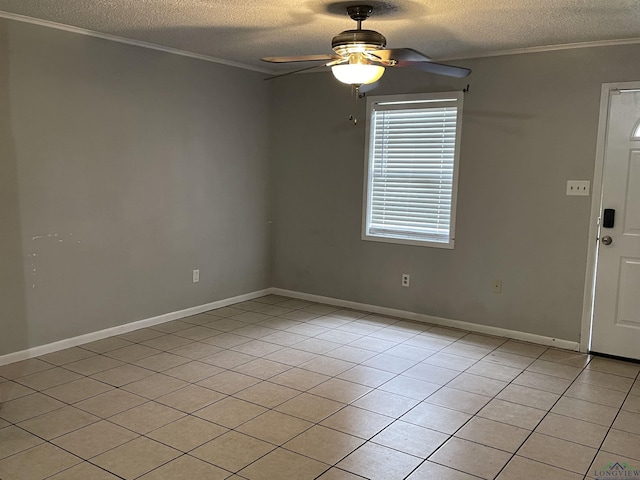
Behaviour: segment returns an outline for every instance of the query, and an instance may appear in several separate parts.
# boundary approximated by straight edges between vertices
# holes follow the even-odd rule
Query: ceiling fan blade
[[[432,61],[429,57],[416,50],[409,48],[398,48],[396,49],[388,49],[371,52],[372,55],[388,61],[389,60],[417,62]]]
[[[260,59],[263,61],[273,63],[289,63],[296,62],[319,61],[330,61],[340,58],[334,55],[319,54],[319,55],[290,56],[274,57],[267,57]]]
[[[426,61],[421,61],[417,62],[411,61],[398,61],[394,67],[401,67],[410,68],[440,75],[458,78],[466,78],[471,72],[471,70],[467,68],[454,66],[432,62]]]
[[[348,59],[344,59],[339,57],[331,61],[326,63],[313,65],[308,67],[280,74],[265,78],[265,80],[270,80],[290,75],[302,72],[325,67],[331,67],[348,61]]]
[[[283,73],[281,74],[271,76],[264,79],[265,80],[271,80],[298,73],[315,69],[326,67],[327,65],[323,63],[324,64],[315,65],[308,67]]]

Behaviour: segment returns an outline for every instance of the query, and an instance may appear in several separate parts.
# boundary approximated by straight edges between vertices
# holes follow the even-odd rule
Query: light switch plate
[[[590,181],[576,180],[568,180],[567,183],[566,196],[590,196]]]

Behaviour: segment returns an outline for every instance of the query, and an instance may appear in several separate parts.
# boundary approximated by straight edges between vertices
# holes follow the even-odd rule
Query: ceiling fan
[[[386,38],[377,31],[362,29],[362,22],[372,14],[373,7],[366,5],[353,5],[346,8],[348,14],[357,24],[357,29],[344,31],[334,37],[332,41],[332,48],[335,54],[271,57],[262,58],[263,61],[274,63],[315,62],[324,62],[306,68],[271,77],[276,78],[282,76],[322,67],[331,67],[333,75],[341,82],[352,85],[358,88],[362,85],[374,83],[382,77],[386,67],[402,67],[415,69],[436,74],[459,78],[464,78],[471,73],[471,69],[432,62],[429,57],[411,48],[404,48],[386,49]]]

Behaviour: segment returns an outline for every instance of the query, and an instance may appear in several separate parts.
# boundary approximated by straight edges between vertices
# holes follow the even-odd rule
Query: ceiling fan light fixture
[[[380,79],[384,74],[385,68],[378,65],[354,63],[352,64],[335,65],[332,67],[332,73],[337,80],[343,83],[353,85],[361,85],[374,83]]]

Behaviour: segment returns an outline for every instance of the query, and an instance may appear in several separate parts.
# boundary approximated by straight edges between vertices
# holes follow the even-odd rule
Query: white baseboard
[[[396,309],[305,293],[276,288],[268,288],[263,290],[253,292],[178,311],[165,314],[78,336],[0,356],[0,366],[69,348],[117,335],[179,319],[271,294],[286,296],[299,299],[332,305],[437,325],[461,329],[484,334],[514,339],[527,342],[570,350],[579,351],[580,343],[512,330],[422,314]]]
[[[183,318],[237,303],[261,297],[272,293],[272,288],[253,292],[177,311],[137,321],[74,337],[0,356],[0,366],[31,358],[84,344],[109,337]]]
[[[479,333],[518,340],[548,346],[575,351],[579,351],[581,343],[572,341],[553,338],[530,333],[462,321],[438,317],[390,308],[355,302],[277,288],[272,288],[270,293],[284,296],[358,310],[390,316],[426,323],[466,330]]]

